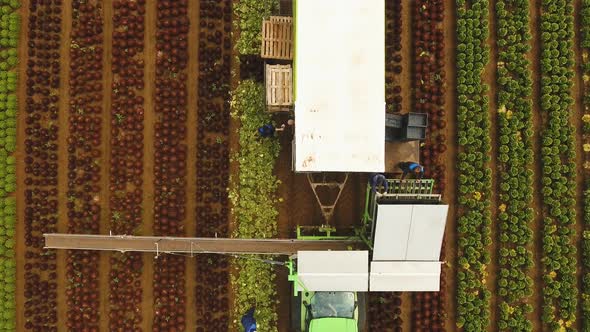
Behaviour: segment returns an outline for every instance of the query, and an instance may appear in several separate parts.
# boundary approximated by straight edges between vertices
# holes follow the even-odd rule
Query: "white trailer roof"
[[[370,286],[370,292],[385,291],[439,291],[440,285],[441,262],[383,262],[371,261]]]
[[[335,1],[297,0],[295,10],[295,117],[296,121],[295,134],[294,170],[301,172],[340,171],[363,172],[384,172],[385,92],[384,66],[385,51],[384,0],[341,0]]]
[[[448,205],[387,205],[377,204],[377,217],[374,242],[373,261],[439,261],[440,253],[448,211]]]
[[[309,291],[368,291],[369,273],[368,251],[298,251],[297,255],[298,275],[299,282]],[[301,287],[297,287],[300,292]]]

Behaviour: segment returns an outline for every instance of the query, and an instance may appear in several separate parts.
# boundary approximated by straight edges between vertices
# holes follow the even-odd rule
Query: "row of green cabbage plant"
[[[0,288],[0,330],[5,331],[15,330],[16,316],[15,306],[16,266],[14,246],[15,241],[16,205],[14,194],[16,187],[16,164],[14,154],[16,146],[17,82],[17,44],[20,26],[20,17],[17,11],[19,7],[18,1],[5,1],[1,1],[0,14],[0,280],[2,280]]]
[[[542,126],[540,134],[542,143],[541,152],[542,168],[541,179],[543,227],[542,243],[543,247],[542,257],[543,291],[542,320],[550,330],[564,330],[573,331],[575,327],[577,300],[576,259],[576,248],[572,242],[575,232],[573,228],[576,221],[575,203],[576,177],[574,129],[569,121],[574,100],[571,95],[572,84],[574,75],[574,63],[573,44],[574,38],[573,15],[573,0],[543,0],[541,4],[540,28],[541,40],[540,74]]]
[[[498,257],[499,273],[497,277],[498,303],[498,329],[505,330],[532,331],[533,325],[526,315],[534,309],[526,302],[532,293],[533,283],[529,273],[533,264],[532,252],[529,248],[533,238],[531,225],[535,215],[531,206],[533,195],[533,172],[531,168],[533,159],[532,134],[532,85],[530,65],[528,58],[530,34],[529,27],[529,3],[525,1],[505,1],[499,0],[496,4],[496,24],[498,56],[497,71],[497,88],[498,154],[497,161],[499,194],[497,204],[497,221],[499,229]]]
[[[457,270],[457,326],[467,331],[484,331],[489,324],[490,293],[485,284],[490,257],[487,248],[491,241],[491,217],[490,210],[491,172],[489,168],[490,155],[490,140],[489,135],[490,123],[488,110],[489,102],[487,95],[488,86],[482,83],[482,75],[485,67],[489,60],[489,48],[486,43],[489,34],[488,19],[488,0],[457,0],[457,45],[456,58],[458,110],[457,135],[459,144],[457,170],[459,174],[457,192],[458,205],[457,210],[458,263]]]

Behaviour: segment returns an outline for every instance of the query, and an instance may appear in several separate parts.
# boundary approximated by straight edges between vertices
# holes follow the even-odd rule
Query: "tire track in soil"
[[[67,139],[69,136],[69,126],[65,125],[61,125],[58,137],[58,210],[59,216],[57,226],[58,233],[67,233],[68,227],[67,210],[67,160],[68,156],[67,149]],[[62,19],[62,32],[60,54],[60,60],[62,64],[60,68],[59,111],[59,123],[64,124],[68,124],[69,104],[69,83],[70,69],[69,65],[70,61],[70,47],[71,19]],[[68,283],[66,276],[67,264],[66,260],[68,251],[64,250],[57,250],[57,285],[58,289],[57,306],[58,320],[57,327],[60,332],[66,329],[67,315],[67,297],[66,292]],[[71,7],[72,9],[71,0],[64,0],[62,6],[62,17],[67,18],[71,18],[72,14]]]
[[[99,233],[104,234],[110,231],[110,218],[111,214],[110,199],[110,175],[111,153],[110,132],[111,134],[111,118],[110,114],[112,94],[112,34],[113,30],[112,17],[113,12],[112,4],[112,0],[102,0],[103,38],[103,58],[102,77],[103,91],[101,148],[101,176],[100,208],[101,212]],[[100,252],[99,265],[99,312],[102,318],[99,322],[99,331],[109,331],[109,317],[110,272],[111,270],[109,260],[112,254],[110,251]]]
[[[188,1],[188,16],[190,24],[188,39],[188,79],[187,86],[188,90],[187,119],[187,165],[189,170],[196,165],[197,145],[197,106],[198,62],[198,53],[199,9],[199,1]],[[196,286],[196,259],[185,259],[186,282],[185,293],[187,298],[186,303],[186,309],[187,317],[192,318],[186,320],[186,331],[195,331],[197,314],[196,311],[196,294],[195,290]],[[186,176],[187,182],[187,188],[186,221],[185,227],[186,233],[189,236],[196,234],[196,215],[196,202],[197,180],[195,171],[188,171]]]
[[[456,192],[457,184],[456,171],[455,167],[457,163],[457,138],[456,125],[457,117],[456,66],[456,52],[455,48],[457,44],[456,35],[456,4],[454,0],[444,0],[444,21],[445,27],[444,31],[445,53],[445,67],[447,86],[445,98],[446,120],[447,123],[446,132],[448,138],[445,164],[447,184],[444,193],[445,201],[449,206],[445,236],[446,243],[445,252],[446,262],[447,276],[448,274],[446,289],[447,294],[446,299],[446,310],[447,314],[445,326],[448,330],[456,330],[456,312],[457,304],[456,299],[457,249],[456,245],[457,237],[457,228],[456,209],[457,205]]]
[[[575,70],[576,74],[574,79],[573,90],[574,105],[570,116],[570,120],[575,129],[575,135],[576,142],[575,146],[576,154],[576,166],[577,164],[576,181],[577,185],[576,190],[576,221],[575,228],[576,232],[573,242],[577,249],[577,267],[576,276],[577,280],[578,298],[576,314],[576,330],[581,331],[583,319],[582,312],[583,295],[582,279],[584,275],[583,266],[582,234],[584,230],[584,195],[585,185],[584,166],[583,135],[581,118],[584,113],[584,87],[583,76],[581,68],[583,63],[582,58],[580,27],[580,15],[581,1],[575,0],[573,13],[574,17],[574,30],[575,34],[573,47],[575,60]]]
[[[498,129],[497,106],[497,87],[496,83],[497,79],[498,48],[496,46],[497,37],[496,24],[496,12],[494,2],[490,2],[488,10],[488,19],[489,23],[488,28],[489,34],[487,42],[490,52],[490,61],[488,61],[483,78],[484,83],[490,87],[488,91],[489,104],[488,109],[488,116],[490,120],[489,134],[491,139],[491,146],[489,166],[491,170],[491,223],[490,227],[491,231],[490,235],[492,240],[488,248],[490,255],[490,263],[487,268],[488,272],[486,283],[488,289],[492,295],[490,299],[490,323],[488,327],[488,331],[497,331],[498,306],[499,302],[497,294],[497,276],[499,269],[498,259],[499,241],[497,222],[498,192],[498,177],[499,175],[497,163],[498,153]]]
[[[542,206],[541,181],[542,177],[541,146],[540,134],[542,123],[540,104],[541,89],[540,84],[540,36],[539,29],[540,25],[539,21],[540,13],[540,0],[530,1],[529,12],[529,29],[531,33],[531,50],[529,53],[529,60],[531,64],[532,72],[532,82],[533,86],[532,95],[532,106],[533,132],[532,143],[534,151],[533,161],[534,165],[533,198],[533,207],[536,215],[531,226],[533,233],[533,246],[532,250],[533,254],[534,267],[529,272],[533,281],[533,294],[530,299],[532,301],[533,311],[529,316],[533,325],[534,331],[542,331],[543,327],[541,319],[542,312],[543,276],[541,258],[543,252],[542,245]]]
[[[23,167],[16,167],[16,204],[17,208],[16,215],[17,220],[15,241],[16,261],[16,327],[18,331],[24,331],[25,318],[24,315],[24,292],[25,288],[24,271],[26,244],[25,246],[25,225],[24,221],[25,195],[25,182],[24,184],[25,173]],[[17,93],[18,97],[17,130],[17,140],[15,156],[17,165],[23,165],[25,154],[25,124],[26,77],[27,61],[28,57],[27,52],[28,38],[29,4],[29,0],[21,0],[21,6],[19,13],[21,19],[21,23],[19,35],[18,54],[19,63],[18,68],[18,88]],[[59,297],[64,293],[58,292],[58,296],[57,301],[59,310],[59,304],[63,302],[63,297]],[[63,211],[63,208],[58,203],[58,211]],[[60,284],[58,279],[58,289],[62,289]],[[58,314],[58,325],[60,320],[61,315]],[[61,141],[57,145],[62,146]],[[59,158],[63,154],[58,154]],[[58,255],[58,265],[60,261]],[[58,178],[58,184],[61,183]],[[61,134],[57,137],[61,138]]]
[[[145,236],[153,235],[154,213],[154,141],[154,124],[155,110],[154,105],[155,65],[156,67],[155,59],[156,51],[155,47],[156,33],[156,1],[146,1],[145,27],[144,42],[144,81],[145,87],[143,92],[144,100],[144,129],[143,133],[144,141],[144,149],[143,153],[144,157],[143,171],[144,177],[143,185],[142,214],[142,225],[140,233]],[[153,305],[154,301],[153,292],[154,260],[154,253],[144,253],[142,256],[143,263],[142,282],[141,286],[143,291],[142,308],[142,314],[143,318],[141,326],[143,331],[152,331],[153,315]]]

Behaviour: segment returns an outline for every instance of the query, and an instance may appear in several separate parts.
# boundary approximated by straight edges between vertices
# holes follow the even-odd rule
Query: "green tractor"
[[[365,331],[365,320],[366,311],[365,294],[361,292],[336,292],[320,291],[316,292],[304,291],[299,295],[294,297],[291,305],[292,311],[292,330],[300,332],[327,332],[331,331],[352,332]]]

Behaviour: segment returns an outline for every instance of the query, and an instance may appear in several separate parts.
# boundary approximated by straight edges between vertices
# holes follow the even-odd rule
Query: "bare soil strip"
[[[67,138],[69,135],[69,127],[65,125],[68,121],[69,105],[69,80],[68,80],[70,69],[69,65],[70,48],[71,19],[62,19],[62,31],[60,57],[62,64],[60,68],[60,78],[59,123],[64,124],[60,126],[60,131],[58,135],[58,209],[60,213],[57,226],[58,232],[67,232],[67,218],[65,214],[67,210]],[[57,299],[58,309],[58,321],[57,326],[60,331],[66,329],[67,305],[66,287],[67,283],[66,274],[66,260],[67,252],[63,250],[57,250],[57,271],[58,295]],[[62,10],[62,17],[67,18],[71,18],[71,0],[64,0]]]
[[[142,216],[143,223],[140,235],[153,235],[154,209],[154,185],[153,181],[154,173],[154,101],[155,69],[156,52],[155,48],[156,30],[156,1],[146,1],[145,27],[144,44],[144,61],[145,65],[144,74],[144,130],[143,134],[144,140],[144,170]],[[143,331],[152,331],[153,313],[153,281],[154,269],[153,271],[154,258],[153,254],[145,253],[143,257],[142,287],[143,293],[142,312],[143,318],[141,327]]]
[[[578,299],[576,317],[576,329],[581,332],[583,319],[581,307],[583,301],[582,296],[583,263],[582,234],[584,230],[584,215],[583,211],[585,183],[584,168],[584,160],[582,123],[581,119],[584,112],[584,85],[582,72],[580,69],[582,65],[582,57],[580,29],[580,16],[581,0],[574,0],[574,29],[575,33],[574,42],[575,69],[576,73],[574,80],[573,89],[574,106],[571,115],[570,120],[575,129],[576,146],[575,144],[577,169],[576,178],[577,187],[576,194],[576,222],[575,226],[576,232],[573,242],[578,249],[577,252],[577,269],[576,273],[577,279]]]
[[[110,217],[111,213],[110,204],[110,170],[111,148],[110,136],[111,128],[111,118],[110,114],[112,91],[112,72],[111,68],[112,60],[112,34],[113,30],[112,21],[112,0],[102,0],[103,20],[103,88],[103,93],[101,153],[102,158],[101,179],[101,204],[100,233],[105,234],[109,232],[110,228]],[[109,319],[110,269],[109,259],[112,254],[109,252],[100,253],[99,271],[100,305],[99,310],[101,317],[99,328],[100,331],[109,331]]]
[[[531,51],[528,56],[532,66],[532,75],[533,89],[532,93],[533,109],[533,125],[534,133],[532,138],[534,153],[534,176],[533,187],[534,185],[533,205],[536,215],[530,229],[537,230],[533,232],[533,247],[531,251],[534,253],[534,266],[531,270],[531,276],[533,280],[533,293],[531,300],[534,310],[531,314],[531,320],[535,330],[540,331],[543,325],[541,321],[542,309],[542,289],[543,285],[542,278],[543,277],[541,260],[543,251],[542,246],[542,206],[541,181],[542,175],[541,152],[541,145],[540,134],[542,123],[540,104],[541,89],[540,84],[540,35],[539,30],[540,0],[530,1],[530,7],[529,24],[532,37],[531,42]]]
[[[498,134],[496,73],[497,72],[498,52],[496,45],[497,40],[495,3],[490,1],[489,8],[489,32],[488,45],[490,49],[490,60],[487,65],[486,71],[484,75],[484,82],[491,88],[488,90],[489,106],[490,129],[489,134],[491,139],[490,166],[492,172],[491,195],[491,234],[492,242],[488,249],[490,253],[490,263],[488,267],[487,286],[492,295],[490,301],[490,324],[487,331],[497,331],[498,310],[497,279],[496,277],[499,271],[498,262],[498,258],[499,242],[497,222],[498,192],[498,169],[497,165],[498,151]]]
[[[445,160],[447,185],[444,194],[445,200],[449,207],[445,236],[446,236],[445,256],[447,261],[446,306],[447,316],[445,325],[447,330],[451,331],[456,329],[456,271],[457,261],[456,244],[457,236],[456,231],[457,227],[456,214],[456,190],[457,184],[456,171],[455,167],[457,163],[456,154],[457,156],[456,109],[456,78],[455,71],[456,55],[455,51],[456,39],[456,9],[454,0],[445,0],[444,5],[445,27],[444,31],[445,51],[445,69],[447,82],[447,86],[445,98],[445,104],[447,125],[446,129],[447,141],[446,162]]]
[[[16,167],[16,173],[17,185],[16,196],[17,214],[15,250],[17,267],[16,276],[16,327],[18,331],[23,331],[25,322],[24,311],[24,292],[25,284],[24,275],[25,253],[26,249],[25,244],[24,202],[25,196],[24,192],[25,186],[24,182],[25,174],[23,167]],[[29,8],[29,0],[22,0],[19,12],[21,19],[18,54],[19,64],[18,91],[17,137],[16,151],[15,156],[17,161],[17,165],[23,165],[23,161],[25,154],[24,148],[25,132],[25,119],[26,81],[27,55],[28,34]],[[65,299],[58,294],[58,304]]]
[[[188,90],[187,121],[187,161],[188,169],[191,170],[196,165],[197,145],[197,108],[198,60],[198,46],[199,40],[198,36],[199,26],[199,1],[188,1],[188,14],[190,25],[188,37],[188,79],[187,86]],[[186,313],[188,318],[186,321],[186,331],[195,331],[196,327],[195,325],[197,317],[196,310],[195,290],[196,284],[196,259],[186,259],[186,288],[185,293],[187,297],[186,304]],[[188,236],[192,236],[196,234],[196,215],[196,202],[197,180],[195,171],[188,171],[186,176],[187,180],[187,188],[186,221],[185,229]]]

